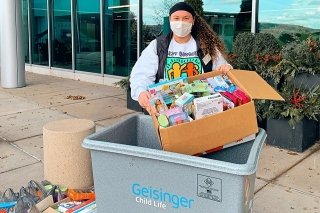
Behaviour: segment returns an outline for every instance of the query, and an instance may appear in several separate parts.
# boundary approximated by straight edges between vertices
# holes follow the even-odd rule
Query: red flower
[[[280,62],[282,59],[282,55],[281,54],[277,54],[272,56],[272,60],[275,62]]]
[[[260,57],[259,54],[256,54],[256,61],[260,62],[258,61],[260,61]]]
[[[271,59],[270,54],[266,54],[265,56],[264,54],[263,61],[266,65],[270,60]]]
[[[294,106],[295,104],[295,107],[299,109],[303,108],[303,104],[302,103],[306,98],[306,96],[304,96],[300,93],[299,89],[295,89],[294,94],[293,92],[293,97],[291,98],[291,102]]]

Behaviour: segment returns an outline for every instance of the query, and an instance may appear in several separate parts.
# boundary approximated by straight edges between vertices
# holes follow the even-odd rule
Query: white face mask
[[[178,21],[170,21],[170,27],[174,34],[175,34],[180,37],[184,37],[188,35],[190,33],[191,33],[192,26],[193,24],[188,22]]]

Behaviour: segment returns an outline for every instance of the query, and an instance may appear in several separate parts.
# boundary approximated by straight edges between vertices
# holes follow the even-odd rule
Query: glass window
[[[277,2],[265,0],[260,0],[259,5],[259,31],[273,34],[277,38],[283,43],[287,43],[295,39],[305,40],[310,35],[316,38],[320,38],[320,5],[319,1],[301,1],[293,0],[277,1]]]
[[[250,32],[251,30],[252,0],[231,0],[227,1],[215,0],[203,0],[204,18],[208,23],[224,42],[228,52],[232,51],[233,38],[240,32]],[[170,29],[169,24],[168,15],[170,7],[180,0],[156,0],[152,1],[143,1],[143,35],[144,47],[149,44],[152,39],[163,33],[168,33]]]
[[[24,47],[25,63],[29,63],[29,39],[28,32],[29,34],[28,25],[28,2],[27,0],[23,0],[22,3],[22,24],[23,42]]]
[[[75,18],[75,26],[76,48],[76,70],[83,71],[87,71],[97,73],[101,73],[101,46],[100,15],[100,0],[77,0],[77,10]]]
[[[105,8],[104,10],[105,24],[104,28],[105,32],[105,73],[120,76],[125,76],[129,75],[132,68],[137,59],[137,26],[138,0],[124,0],[120,1],[112,0],[105,0]]]
[[[51,49],[52,53],[51,55],[52,59],[52,66],[61,68],[72,69],[72,45],[71,40],[72,42],[71,35],[71,5],[70,0],[53,0],[52,26],[52,34],[51,39],[52,39],[51,43],[52,47]]]
[[[221,24],[213,24],[212,27],[215,32],[219,35],[221,36],[223,33],[223,28],[222,30],[223,25]]]
[[[47,0],[31,0],[31,13],[32,31],[31,35],[32,43],[32,63],[35,64],[44,65],[48,65],[48,31],[47,10]]]
[[[251,32],[251,27],[252,5],[252,0],[234,0],[230,1],[210,0],[204,0],[203,2],[204,16],[208,23],[224,42],[226,46],[228,52],[232,52],[232,46],[234,38],[238,33],[245,32]]]
[[[153,1],[144,1],[143,4],[143,44],[142,49],[143,49],[154,39],[162,34],[165,34],[170,32],[169,16],[169,9],[176,3],[180,1],[178,0],[155,0]]]

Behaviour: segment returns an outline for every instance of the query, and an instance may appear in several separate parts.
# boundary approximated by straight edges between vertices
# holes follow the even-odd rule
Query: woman
[[[160,36],[151,42],[142,53],[133,68],[130,77],[131,95],[133,99],[138,101],[141,106],[150,112],[151,108],[150,101],[151,96],[147,89],[148,86],[162,79],[169,80],[184,76],[191,76],[200,74],[214,70],[218,70],[225,73],[233,68],[227,62],[223,56],[225,51],[225,47],[218,37],[201,17],[197,15],[192,7],[188,4],[184,2],[180,2],[171,7],[169,13],[169,17],[171,32],[167,35]]]

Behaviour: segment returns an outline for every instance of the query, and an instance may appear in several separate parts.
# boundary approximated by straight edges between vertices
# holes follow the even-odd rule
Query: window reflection
[[[75,28],[76,44],[76,70],[93,72],[97,73],[101,73],[101,55],[100,16],[100,0],[77,0],[77,10],[75,20],[76,24]]]
[[[204,17],[207,22],[225,43],[228,51],[232,51],[232,46],[234,38],[239,32],[251,32],[252,0],[234,0],[230,1],[214,0],[203,0]],[[178,1],[173,0],[169,1],[165,0],[158,0],[156,1],[145,1],[143,7],[143,33],[144,47],[149,44],[151,40],[152,40],[161,34],[169,32],[169,24],[168,15],[170,7]]]
[[[62,0],[54,0],[53,3],[52,38],[52,43],[51,41],[52,46],[51,51],[52,49],[52,66],[57,67],[71,69],[72,67],[72,55],[71,32],[71,6],[70,1]]]
[[[48,31],[47,10],[47,0],[31,0],[31,4],[32,10],[31,9],[32,16],[31,14],[32,26],[32,33],[31,37],[32,41],[32,59],[34,64],[43,65],[48,65]]]
[[[232,47],[234,38],[238,33],[245,32],[250,32],[251,30],[252,3],[252,0],[247,0],[221,1],[215,0],[217,1],[212,1],[206,0],[208,1],[204,1],[204,17],[208,23],[224,42],[228,51],[232,53]]]
[[[23,0],[22,3],[22,24],[23,30],[22,28],[23,39],[24,51],[25,59],[25,63],[29,63],[29,41],[28,32],[29,34],[28,25],[28,2],[27,0]]]
[[[135,0],[131,1],[127,0],[118,1],[106,0],[105,3],[104,16],[105,14],[105,24],[104,28],[105,32],[105,66],[105,74],[111,74],[121,76],[125,76],[129,75],[130,71],[137,59],[137,20],[138,2]]]

